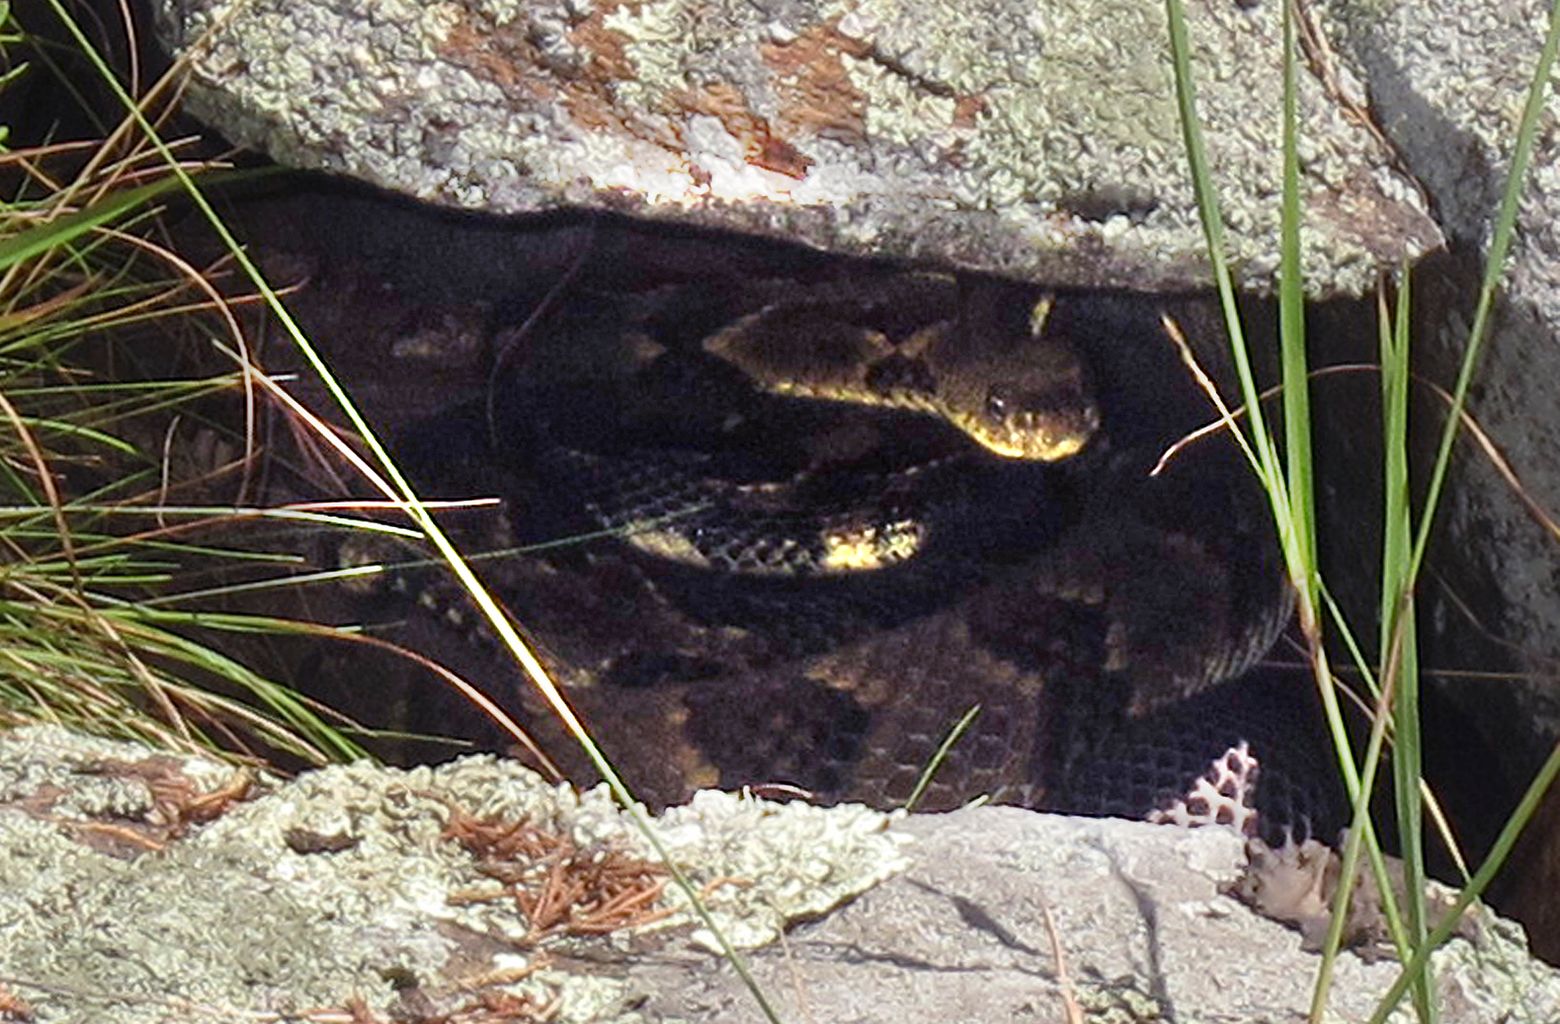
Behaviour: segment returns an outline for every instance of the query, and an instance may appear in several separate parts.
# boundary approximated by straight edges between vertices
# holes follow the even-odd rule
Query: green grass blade
[[[1422,768],[1416,623],[1411,578],[1411,499],[1409,481],[1408,394],[1411,380],[1410,335],[1411,281],[1407,267],[1402,269],[1392,332],[1383,335],[1382,356],[1384,487],[1383,559],[1380,605],[1382,662],[1378,674],[1386,691],[1394,694],[1393,717],[1395,731],[1393,778],[1411,933],[1417,946],[1423,943],[1429,931],[1426,917],[1422,803],[1420,797]],[[1415,1000],[1422,1020],[1430,1020],[1433,980],[1428,970],[1416,982]]]
[[[0,241],[0,272],[18,263],[66,246],[92,231],[133,213],[160,196],[179,191],[182,183],[176,177],[166,177],[138,186],[113,192],[106,198],[92,205],[41,224]],[[242,170],[213,172],[207,175],[209,180],[230,183],[277,172],[272,168],[252,168]]]
[[[1248,416],[1251,444],[1258,454],[1264,483],[1270,495],[1281,496],[1284,489],[1276,451],[1266,424],[1250,364],[1227,258],[1222,218],[1196,108],[1195,86],[1190,64],[1190,49],[1182,0],[1166,0],[1166,6],[1180,124],[1212,272],[1219,297]]]
[[[1560,43],[1560,0],[1551,5],[1545,39],[1532,78],[1517,133],[1507,180],[1495,219],[1475,314],[1412,545],[1408,551],[1392,606],[1403,636],[1392,638],[1403,647],[1403,676],[1415,669],[1412,623],[1413,593],[1422,565],[1449,464],[1451,451],[1461,426],[1468,390],[1484,343],[1496,293],[1503,274],[1548,85]],[[1487,886],[1536,807],[1538,801],[1560,767],[1559,748],[1550,757],[1503,828],[1489,856],[1458,899],[1446,921],[1428,933],[1371,1020],[1384,1021],[1408,987],[1422,985],[1431,952],[1451,934],[1458,916]],[[1418,824],[1417,796],[1405,795],[1399,787],[1399,813],[1412,816],[1405,826]],[[1407,721],[1407,710],[1400,712],[1401,721]]]
[[[148,184],[112,193],[110,197],[93,205],[44,223],[0,241],[0,272],[14,265],[67,245],[80,236],[129,214],[154,199],[178,189],[178,181],[164,177]]]
[[[1417,662],[1414,655],[1411,615],[1399,615],[1402,577],[1407,568],[1409,517],[1407,401],[1411,373],[1408,359],[1410,295],[1406,267],[1392,324],[1383,315],[1379,330],[1383,419],[1384,493],[1383,562],[1378,703],[1361,772],[1366,780],[1374,780],[1389,722],[1394,726],[1394,792],[1399,806],[1400,834],[1404,864],[1404,892],[1408,905],[1408,935],[1412,949],[1418,950],[1427,937],[1423,864],[1417,687]],[[1351,833],[1344,847],[1332,922],[1324,946],[1324,961],[1329,967],[1340,946],[1344,922],[1357,873],[1363,824],[1367,819],[1370,787],[1365,785],[1353,800]],[[1415,1011],[1422,1022],[1435,1019],[1432,976],[1424,972],[1414,982]],[[1310,1019],[1321,1021],[1325,986],[1320,978]],[[1363,659],[1350,639],[1351,651],[1363,667]]]
[[[1504,864],[1526,824],[1560,772],[1560,745],[1556,745],[1530,784],[1475,874],[1411,958],[1405,961],[1402,972],[1379,1003],[1368,1024],[1385,1024],[1408,988],[1423,971],[1432,952],[1446,941],[1456,930],[1463,914],[1480,897]]]
[[[911,793],[904,803],[904,811],[913,811],[950,750],[966,732],[981,711],[981,705],[975,704],[970,707],[951,728],[921,773]]]
[[[1315,548],[1300,541],[1294,517],[1295,508],[1310,509],[1310,499],[1292,504],[1274,440],[1263,419],[1256,380],[1249,361],[1224,249],[1222,224],[1197,114],[1183,4],[1180,0],[1165,0],[1179,115],[1192,181],[1246,411],[1250,418],[1251,442],[1261,464],[1258,474],[1267,493],[1289,574],[1296,586],[1301,606],[1300,616],[1310,644],[1309,656],[1342,776],[1352,801],[1368,803],[1369,779],[1362,781],[1354,760],[1325,651],[1319,640],[1320,623],[1313,598],[1320,586],[1311,582],[1316,577]],[[1408,956],[1408,939],[1392,896],[1384,859],[1368,816],[1358,830],[1364,840],[1383,900],[1383,910],[1393,939],[1401,955]],[[1298,176],[1295,172],[1295,198],[1289,201],[1284,212],[1291,218],[1290,257],[1298,266]],[[1303,326],[1302,314],[1290,310],[1290,335]],[[1308,411],[1294,428],[1308,432]],[[1289,274],[1290,288],[1298,287],[1298,271]],[[1310,480],[1308,463],[1296,479]],[[1283,56],[1287,62],[1294,61],[1292,44]]]
[[[1294,582],[1307,594],[1303,606],[1312,613],[1317,606],[1317,573],[1308,364],[1306,344],[1301,233],[1302,214],[1299,185],[1296,45],[1292,6],[1284,1],[1281,6],[1283,45],[1283,114],[1282,195],[1279,290],[1280,339],[1286,458],[1290,518],[1298,566],[1306,570],[1304,577]]]

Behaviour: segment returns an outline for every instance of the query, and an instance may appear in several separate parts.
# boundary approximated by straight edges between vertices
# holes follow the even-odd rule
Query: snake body
[[[950,277],[919,274],[895,277],[869,294],[822,288],[768,303],[709,334],[692,354],[655,352],[619,393],[604,398],[595,382],[587,395],[527,403],[563,409],[561,418],[542,413],[531,423],[544,471],[562,481],[592,518],[586,527],[614,532],[628,544],[660,559],[722,572],[762,575],[826,575],[871,572],[958,546],[975,522],[1001,520],[986,483],[998,473],[993,460],[1054,465],[1081,452],[1100,426],[1099,413],[1082,360],[1067,340],[1044,330],[1052,298],[1000,307],[1029,315],[1003,318],[961,301]],[[855,417],[795,411],[818,400],[843,409],[906,409],[915,415]],[[579,408],[612,409],[589,418],[594,437],[570,437]],[[695,420],[692,446],[667,441],[688,432],[687,419]],[[617,418],[604,432],[620,440],[601,446],[603,419]],[[620,443],[643,435],[659,439],[653,446]]]
[[[1249,741],[1266,747],[1258,760],[1299,764],[1267,783],[1268,824],[1315,826],[1332,805],[1325,772],[1306,767],[1303,717],[1290,690],[1252,672],[1290,620],[1291,603],[1263,497],[1232,444],[1214,440],[1157,476],[1148,472],[1167,437],[1113,425],[1114,387],[1098,404],[1089,388],[1098,373],[1055,334],[1043,337],[1044,359],[1032,359],[1037,331],[969,331],[969,318],[942,301],[914,311],[880,300],[844,310],[833,295],[739,311],[681,352],[661,353],[603,389],[511,390],[486,455],[521,480],[512,502],[520,541],[612,529],[614,536],[543,559],[518,559],[495,584],[597,737],[645,800],[674,803],[698,787],[785,783],[824,799],[902,805],[952,724],[973,707],[980,710],[933,777],[921,807],[950,807],[979,796],[1040,808],[1141,816],[1163,813]],[[993,445],[950,411],[987,404],[996,369],[1018,352],[1018,367],[1059,366],[1060,389],[1020,388],[1053,413],[1025,457]],[[873,360],[905,361],[922,397],[909,401],[874,383],[870,397],[856,397],[839,381],[871,382]],[[668,402],[654,375],[685,356],[702,369],[692,377],[717,400],[688,402],[681,368]],[[887,353],[864,333],[918,340]],[[877,538],[830,541],[842,522]],[[975,352],[930,356],[958,335]],[[808,364],[803,339],[821,337],[819,362]],[[1027,329],[1035,297],[1013,307]],[[539,712],[531,723],[545,739],[552,719]],[[549,744],[568,763],[573,743]],[[865,434],[859,445],[819,440]],[[585,407],[611,411],[572,420]]]

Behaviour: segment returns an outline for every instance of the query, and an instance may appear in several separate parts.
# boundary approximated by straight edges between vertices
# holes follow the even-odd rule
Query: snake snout
[[[1021,390],[996,385],[989,391],[981,423],[971,433],[985,446],[1000,455],[1017,459],[1052,462],[1068,458],[1082,450],[1101,426],[1099,409],[1087,387],[1080,380],[1048,382],[1048,386]]]

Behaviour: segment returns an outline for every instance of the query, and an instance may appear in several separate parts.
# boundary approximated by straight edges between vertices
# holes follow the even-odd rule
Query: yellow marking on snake
[[[692,541],[675,530],[664,527],[657,520],[632,525],[623,535],[625,542],[634,548],[654,557],[700,568],[711,568],[711,563]]]
[[[822,537],[824,549],[823,566],[831,572],[870,571],[911,558],[920,550],[926,538],[927,531],[924,524],[915,519],[903,519],[879,524],[868,524],[826,531]]]
[[[898,343],[874,328],[853,323],[826,308],[778,303],[740,319],[705,340],[703,349],[740,369],[761,389],[778,395],[897,408],[940,416],[988,450],[1005,458],[1056,462],[1081,452],[1100,425],[1100,415],[1082,361],[1066,339],[1050,336],[1046,329],[1054,298],[1046,294],[1030,310],[1027,337],[1004,337],[974,328],[960,319],[943,319],[920,328]]]

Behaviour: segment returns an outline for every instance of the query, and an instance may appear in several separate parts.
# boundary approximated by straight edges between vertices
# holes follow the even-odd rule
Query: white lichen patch
[[[929,93],[901,75],[889,73],[877,62],[844,55],[840,58],[851,83],[866,99],[865,119],[868,132],[895,145],[909,147],[931,142],[942,148],[950,146],[955,139],[952,132],[956,103],[952,96]]]
[[[647,842],[601,788],[580,795],[511,763],[484,756],[404,771],[362,764],[312,771],[227,807],[216,819],[129,856],[102,853],[84,839],[150,804],[144,795],[110,789],[86,765],[147,763],[153,753],[136,745],[85,740],[58,729],[34,728],[0,735],[0,880],[9,898],[0,914],[0,973],[54,987],[25,993],[41,1021],[84,1020],[67,994],[85,987],[120,997],[92,1003],[90,1020],[107,1024],[163,1020],[171,1007],[198,1004],[230,1017],[347,1007],[355,999],[377,1014],[389,1014],[408,980],[446,1011],[470,996],[471,977],[508,975],[486,989],[545,1006],[558,1000],[558,1021],[633,1021],[636,992],[622,979],[562,970],[526,971],[527,957],[558,944],[601,943],[599,956],[614,948],[610,938],[571,937],[560,930],[544,940],[466,839],[476,829],[525,825],[547,835],[555,849],[609,852],[631,866],[654,856]],[[790,920],[823,912],[902,867],[901,842],[884,816],[853,807],[827,811],[708,794],[657,823],[672,856],[697,888],[709,888],[715,917],[737,945],[747,948],[771,941]],[[710,945],[710,936],[694,930],[683,896],[666,893],[647,921],[661,943]],[[183,758],[180,771],[217,789],[232,770],[201,758]],[[65,822],[28,804],[42,793],[76,810]]]
[[[67,820],[110,819],[134,820],[153,811],[157,798],[147,780],[125,769],[130,763],[142,760],[147,752],[133,745],[84,737],[56,728],[29,728],[0,733],[0,806],[33,803],[54,818]],[[231,781],[236,769],[209,759],[161,754],[157,768],[159,774],[176,774],[188,782],[191,793],[212,793]]]
[[[790,920],[818,915],[908,866],[903,849],[909,838],[889,828],[893,817],[855,804],[823,809],[799,802],[781,804],[732,793],[701,791],[687,806],[669,809],[658,822],[658,833],[674,860],[688,867],[695,881],[731,880],[712,892],[707,906],[725,935],[737,948],[754,948],[774,940]],[[712,950],[718,949],[713,936],[702,928],[694,931],[694,940]],[[675,906],[686,904],[680,891],[670,897]]]
[[[617,83],[620,98],[628,102],[639,102],[654,109],[669,91],[685,86],[685,51],[680,47],[694,28],[694,19],[685,5],[674,0],[622,5],[605,16],[603,26],[624,36],[627,41],[623,50],[635,67],[636,78]]]

